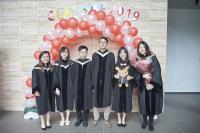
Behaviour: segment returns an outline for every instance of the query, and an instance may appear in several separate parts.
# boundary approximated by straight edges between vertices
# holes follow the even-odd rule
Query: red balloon
[[[109,26],[114,24],[115,23],[115,19],[113,15],[107,15],[105,19],[106,26],[107,24]]]
[[[74,38],[70,38],[70,41],[74,41],[78,40],[78,37],[76,36],[72,37]]]
[[[26,85],[31,88],[32,86],[32,78],[28,78],[26,81]]]
[[[114,24],[110,27],[110,31],[114,34],[116,35],[120,33],[120,27],[121,29],[120,25],[116,24]]]
[[[133,44],[132,43],[133,48],[137,48],[139,43],[142,41],[143,41],[143,39],[139,37],[138,37],[134,39]]]
[[[97,33],[97,29],[96,29],[95,25],[90,25],[92,26],[89,26],[88,32],[92,35]]]
[[[131,26],[131,22],[129,20],[125,20],[123,23],[123,25],[127,24],[127,25]]]
[[[52,47],[56,49],[60,49],[59,48],[61,44],[61,40],[58,38],[54,40],[52,40]]]
[[[96,14],[96,16],[98,20],[104,20],[106,16],[106,13],[103,11],[98,11]]]
[[[56,23],[54,27],[55,29],[60,28],[61,28],[59,23]]]
[[[130,31],[129,35],[133,36],[133,37],[137,35],[138,31],[137,28],[133,27],[131,27],[131,31]]]
[[[67,19],[61,19],[59,22],[60,27],[64,29],[67,29],[68,27],[68,23]]]
[[[78,25],[78,20],[76,18],[72,17],[73,18],[69,18],[68,21],[68,26],[72,28],[76,28]]]
[[[96,15],[97,11],[93,9],[92,9],[88,12],[89,16],[91,13],[92,15]]]
[[[65,36],[63,37],[62,38],[62,43],[66,45],[70,43],[70,39],[69,39]]]
[[[37,61],[38,60],[40,55],[41,51],[37,50],[39,51],[37,51],[34,53],[34,57]]]
[[[81,21],[79,24],[80,31],[81,30],[87,30],[89,27],[89,25],[87,21]]]
[[[59,55],[59,50],[52,48],[50,52],[52,56],[53,61],[54,60],[58,59]]]
[[[121,34],[116,35],[115,38],[116,43],[117,42],[122,46],[124,46],[124,40],[123,42],[124,38],[124,35],[120,33]]]

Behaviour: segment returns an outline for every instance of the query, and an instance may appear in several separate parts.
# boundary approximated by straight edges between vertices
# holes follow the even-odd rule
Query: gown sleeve
[[[152,79],[150,83],[156,87],[156,88],[161,89],[162,89],[163,85],[161,73],[161,69],[160,65],[156,56],[153,56],[152,59]]]
[[[37,69],[33,69],[32,72],[32,94],[35,94],[36,91],[40,92],[39,83],[39,79],[38,70]]]
[[[92,56],[92,60],[91,64],[92,68],[91,67],[92,71],[91,69],[92,77],[92,90],[94,86],[94,78],[93,78],[95,74],[95,59],[96,61],[95,52]]]
[[[60,91],[59,80],[59,66],[55,65],[54,64],[53,73],[53,89],[55,90],[57,87]]]
[[[139,83],[140,75],[134,66],[130,65],[130,74],[128,74],[134,78],[131,80],[131,85],[134,87],[139,86]]]
[[[114,87],[117,83],[118,79],[115,78],[114,75],[117,74],[117,70],[115,69],[116,65],[114,67],[114,73],[112,79],[112,86]]]
[[[111,54],[110,65],[111,65],[110,68],[112,77],[114,77],[115,71],[115,58],[113,53]]]

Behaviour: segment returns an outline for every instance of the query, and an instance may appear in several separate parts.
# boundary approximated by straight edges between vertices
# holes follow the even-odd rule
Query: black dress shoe
[[[88,122],[83,122],[83,127],[88,127]]]
[[[82,120],[77,120],[74,125],[76,127],[78,127],[82,122]]]
[[[146,129],[148,123],[147,120],[143,120],[143,122],[141,126],[142,129]]]
[[[153,131],[154,129],[153,124],[149,124],[149,131]]]

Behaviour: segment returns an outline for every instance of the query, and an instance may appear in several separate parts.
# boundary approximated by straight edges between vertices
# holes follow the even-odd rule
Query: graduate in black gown
[[[162,113],[163,109],[163,84],[161,74],[161,68],[159,62],[157,58],[149,49],[149,48],[148,44],[144,41],[143,41],[141,42],[140,42],[137,48],[137,52],[138,58],[137,57],[136,67],[138,71],[139,71],[141,76],[140,77],[139,97],[139,104],[140,114],[141,114],[143,118],[143,122],[142,123],[141,128],[145,129],[148,123],[147,118],[148,115],[149,119],[149,129],[150,131],[154,130],[153,123],[153,121],[154,115],[158,115],[158,114]]]
[[[114,84],[113,93],[112,110],[117,113],[118,122],[117,123],[118,126],[122,126],[125,127],[126,125],[126,119],[127,113],[128,113],[132,111],[132,91],[133,87],[137,85],[138,81],[139,74],[135,68],[131,65],[129,59],[128,52],[127,48],[123,47],[121,47],[118,52],[117,62],[115,66],[115,74],[113,80]],[[124,81],[120,82],[119,82],[123,77]],[[127,82],[127,86],[126,84]],[[122,72],[124,73],[121,73]],[[125,73],[127,74],[124,74]]]
[[[74,63],[73,67],[74,69],[74,82],[75,100],[75,106],[76,110],[77,120],[74,125],[76,127],[78,127],[83,121],[83,126],[85,127],[89,126],[88,125],[89,112],[92,107],[92,63],[90,59],[87,59],[88,49],[86,46],[81,46],[78,48],[79,54],[79,59],[75,60]]]
[[[97,51],[92,55],[92,63],[93,75],[92,73],[93,79],[93,85],[94,89],[93,96],[93,108],[94,120],[91,126],[94,127],[97,125],[97,121],[99,120],[99,108],[103,108],[104,113],[105,125],[106,127],[110,128],[111,126],[111,124],[109,120],[109,116],[111,109],[111,97],[112,79],[114,74],[114,70],[115,62],[114,54],[106,48],[108,43],[108,39],[106,37],[102,37],[99,39],[99,43],[100,49]]]
[[[54,112],[55,110],[55,97],[54,92],[52,86],[52,66],[50,62],[50,55],[48,51],[44,51],[40,53],[39,58],[39,63],[36,65],[34,67],[32,71],[32,94],[34,94],[36,98],[37,109],[39,116],[40,114],[41,125],[41,129],[44,130],[51,127],[50,122],[50,112]],[[45,121],[45,115],[47,117],[46,124]]]
[[[60,124],[62,127],[65,123],[66,126],[69,126],[70,122],[69,118],[70,114],[70,110],[73,110],[73,100],[74,95],[73,84],[73,63],[70,59],[70,55],[69,50],[67,47],[61,47],[60,51],[60,55],[59,60],[56,61],[54,65],[53,74],[53,87],[55,91],[56,95],[57,110],[60,112],[61,119]],[[66,120],[65,117],[65,111],[66,113]]]

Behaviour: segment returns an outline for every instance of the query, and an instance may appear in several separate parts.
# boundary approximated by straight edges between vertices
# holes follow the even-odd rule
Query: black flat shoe
[[[75,122],[74,126],[76,127],[80,126],[80,125],[82,122],[82,120],[79,120]]]
[[[128,125],[126,124],[121,124],[122,127],[126,127]]]
[[[117,126],[120,127],[123,125],[118,123],[117,122]]]
[[[47,128],[46,127],[42,128],[41,126],[41,130],[46,130]]]
[[[47,126],[45,127],[47,128],[51,128],[51,125]]]

